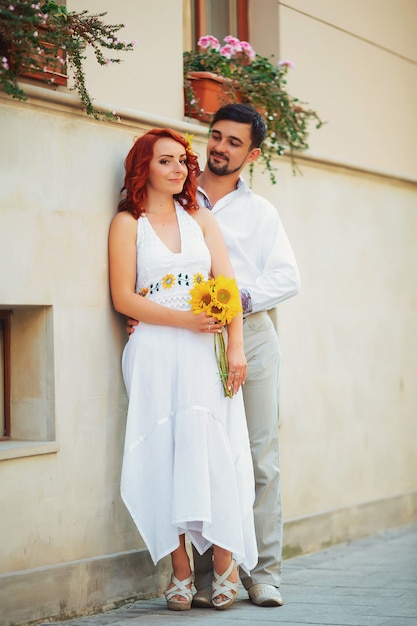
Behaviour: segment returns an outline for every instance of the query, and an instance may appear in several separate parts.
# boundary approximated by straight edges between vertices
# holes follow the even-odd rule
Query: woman
[[[224,396],[214,353],[213,333],[221,332],[221,325],[203,312],[196,314],[190,310],[190,291],[194,280],[220,275],[234,276],[217,221],[208,210],[197,206],[196,197],[198,162],[186,139],[170,129],[153,129],[137,140],[126,158],[123,197],[111,225],[109,239],[110,284],[114,307],[119,312],[140,322],[124,349],[122,365],[129,401],[121,484],[122,497],[156,564],[164,556],[171,554],[173,575],[166,593],[168,609],[189,610],[192,600],[192,576],[190,563],[185,547],[185,533],[201,554],[213,545],[213,607],[227,609],[237,597],[238,565],[250,572],[257,560],[252,508],[254,495],[253,472],[241,391],[246,375],[246,362],[243,351],[242,316],[238,314],[228,326],[227,356],[229,365],[228,385],[236,395],[231,399]]]

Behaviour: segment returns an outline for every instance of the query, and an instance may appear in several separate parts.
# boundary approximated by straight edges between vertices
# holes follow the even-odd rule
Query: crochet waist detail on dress
[[[151,300],[172,308],[187,310],[190,309],[190,291],[194,284],[208,279],[203,273],[197,272],[191,275],[185,272],[171,272],[156,280],[149,283],[145,286],[139,287],[137,293],[143,297],[147,297]]]

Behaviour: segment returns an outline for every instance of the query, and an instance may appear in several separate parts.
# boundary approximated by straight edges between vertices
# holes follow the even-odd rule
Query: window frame
[[[6,379],[5,390],[5,401],[7,421],[7,428],[0,432],[7,432],[9,436],[0,436],[0,462],[23,457],[54,453],[60,449],[56,436],[54,344],[53,306],[49,304],[41,305],[13,305],[3,302],[0,306],[0,316],[3,328],[7,329],[3,336],[8,338],[2,342],[1,350],[5,352],[7,365],[0,377]]]
[[[236,35],[240,40],[249,41],[248,5],[248,0],[235,0],[236,4],[236,21],[237,31]],[[207,23],[206,17],[207,13],[207,0],[195,0],[194,3],[195,31],[196,42],[202,36],[212,33],[206,33]]]
[[[11,312],[10,310],[0,309],[0,329],[2,336],[2,353],[1,357],[3,366],[3,374],[1,383],[3,388],[3,406],[2,425],[0,435],[0,441],[10,440],[11,424],[11,335],[10,322]]]

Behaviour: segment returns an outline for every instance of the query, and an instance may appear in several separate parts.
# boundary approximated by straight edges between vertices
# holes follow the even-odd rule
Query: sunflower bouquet
[[[217,277],[205,280],[199,275],[190,292],[191,300],[190,300],[192,311],[196,314],[203,312],[210,316],[215,318],[224,325],[230,323],[235,316],[242,312],[242,308],[240,294],[235,279],[226,277],[221,275]],[[214,349],[219,372],[223,387],[225,396],[229,397],[233,397],[233,391],[227,388],[228,368],[224,332],[214,333]]]

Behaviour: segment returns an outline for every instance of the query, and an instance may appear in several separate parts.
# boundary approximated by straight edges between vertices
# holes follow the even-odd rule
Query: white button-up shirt
[[[244,315],[273,308],[280,302],[297,294],[299,290],[299,272],[293,251],[276,208],[266,199],[252,192],[243,179],[239,179],[237,188],[222,198],[212,208],[203,188],[198,187],[198,200],[201,205],[210,208],[215,215],[223,233],[242,298],[243,310]]]

